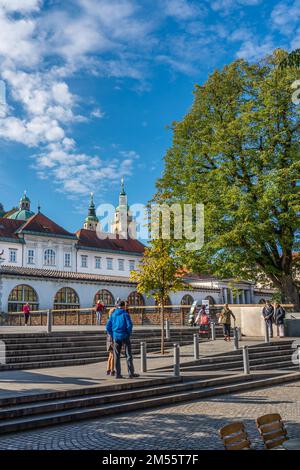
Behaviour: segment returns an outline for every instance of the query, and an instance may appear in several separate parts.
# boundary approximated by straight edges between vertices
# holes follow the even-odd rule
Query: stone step
[[[204,387],[196,386],[190,381],[190,388],[176,389],[176,386],[172,386],[172,392],[165,390],[167,388],[157,387],[149,391],[147,396],[134,395],[131,391],[126,398],[126,394],[118,401],[118,395],[114,397],[117,401],[95,404],[92,406],[77,407],[69,409],[47,411],[47,404],[42,405],[45,413],[34,415],[24,416],[21,411],[21,416],[13,417],[9,418],[9,411],[7,410],[6,419],[0,421],[0,433],[3,434],[65,423],[95,418],[155,407],[164,406],[172,404],[231,393],[240,392],[246,390],[280,384],[300,379],[300,373],[290,373],[288,374],[266,377],[252,377],[241,375],[239,379],[235,375],[233,383],[211,383]]]
[[[158,384],[153,381],[147,386],[138,388],[132,387],[124,391],[109,391],[104,394],[101,390],[81,397],[64,398],[39,402],[38,396],[35,403],[30,405],[28,403],[19,405],[8,406],[0,408],[0,420],[14,419],[20,417],[49,413],[53,411],[67,410],[92,406],[102,404],[113,403],[140,398],[144,398],[178,392],[194,390],[202,388],[239,382],[241,377],[233,376],[209,379],[203,380],[204,379],[183,382],[175,383]],[[244,380],[254,380],[254,376],[249,375]]]

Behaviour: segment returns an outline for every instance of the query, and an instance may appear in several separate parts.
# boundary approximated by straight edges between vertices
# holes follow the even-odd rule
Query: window
[[[71,267],[71,253],[65,253],[64,256],[64,266],[67,267]]]
[[[80,307],[80,303],[79,298],[76,292],[76,291],[71,288],[66,287],[59,290],[56,295],[54,301],[54,309],[57,310],[62,310],[79,309]]]
[[[107,269],[109,270],[113,270],[113,259],[111,258],[107,258]]]
[[[127,299],[127,301],[130,307],[134,307],[143,306],[146,304],[142,295],[136,291],[130,293]],[[132,311],[132,313],[142,313],[143,311],[143,309],[134,308]]]
[[[130,260],[129,263],[129,270],[131,271],[135,269],[135,261],[134,260]]]
[[[56,256],[55,251],[51,249],[47,249],[44,253],[44,265],[49,266],[55,266],[56,262]]]
[[[9,249],[9,262],[12,263],[16,263],[17,261],[17,250],[15,249]]]
[[[34,289],[27,285],[17,285],[11,292],[8,299],[8,312],[21,312],[25,303],[29,303],[31,311],[38,310],[39,306],[38,301],[38,297]]]
[[[81,255],[81,267],[83,268],[87,268],[88,266],[88,256],[86,255]]]
[[[27,256],[27,264],[34,264],[35,262],[35,251],[32,249],[28,249]]]
[[[97,269],[101,269],[101,257],[95,257],[95,268]]]
[[[118,267],[120,271],[124,271],[124,259],[119,259],[118,262]]]
[[[97,292],[94,298],[94,306],[99,300],[106,306],[113,306],[115,302],[114,298],[110,291],[104,289]]]

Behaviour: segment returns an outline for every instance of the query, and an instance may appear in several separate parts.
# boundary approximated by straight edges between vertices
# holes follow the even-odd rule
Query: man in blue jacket
[[[116,377],[118,379],[123,378],[121,374],[121,361],[120,359],[122,346],[124,345],[125,352],[127,363],[129,378],[138,377],[138,374],[135,374],[131,349],[131,344],[130,337],[132,333],[133,324],[129,314],[125,309],[125,303],[123,300],[120,304],[120,308],[117,308],[111,315],[106,325],[106,330],[109,335],[113,338],[114,346]]]

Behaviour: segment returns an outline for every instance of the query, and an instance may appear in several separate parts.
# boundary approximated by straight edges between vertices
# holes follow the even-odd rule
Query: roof
[[[115,251],[127,253],[133,253],[142,255],[144,253],[145,247],[142,243],[135,239],[130,238],[126,239],[121,238],[117,235],[114,236],[117,238],[111,239],[108,238],[102,239],[99,238],[96,231],[89,230],[85,229],[80,229],[76,234],[78,238],[78,248],[92,248],[97,249],[101,251]]]
[[[14,220],[1,217],[0,220],[0,239],[14,239],[15,241],[19,241],[19,239],[15,232],[22,226],[24,222],[19,220]]]
[[[71,238],[75,240],[76,236],[70,232],[69,232],[41,213],[39,212],[31,217],[20,229],[17,233],[30,233],[40,235],[48,235],[53,236]]]
[[[35,277],[47,279],[54,279],[86,281],[118,283],[122,283],[131,284],[133,287],[137,284],[133,282],[127,277],[115,276],[96,275],[85,273],[81,273],[60,271],[48,269],[40,269],[23,267],[11,266],[3,265],[1,269],[0,268],[1,275],[5,275],[29,277]]]
[[[34,212],[28,210],[23,209],[19,210],[18,210],[7,217],[9,217],[9,219],[11,219],[25,221],[26,221],[34,215]]]

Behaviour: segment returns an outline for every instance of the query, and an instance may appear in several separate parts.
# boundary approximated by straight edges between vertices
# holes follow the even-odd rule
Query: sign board
[[[209,300],[202,300],[202,305],[206,306],[205,307],[206,312],[209,317],[210,310],[210,307]]]

